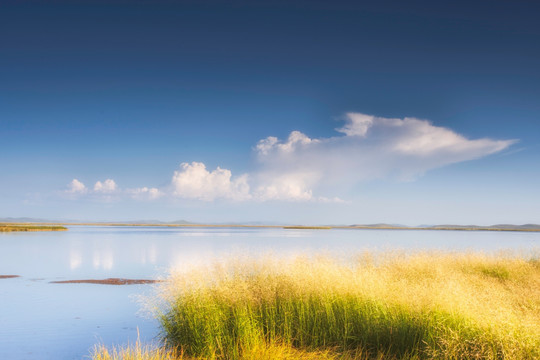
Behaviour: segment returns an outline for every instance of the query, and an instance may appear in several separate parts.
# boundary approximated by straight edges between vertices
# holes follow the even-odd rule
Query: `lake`
[[[153,294],[153,285],[133,285],[119,286],[88,284],[55,284],[50,281],[109,278],[154,279],[165,277],[170,269],[191,266],[233,254],[246,254],[253,256],[270,253],[285,255],[324,252],[345,256],[363,251],[406,250],[437,250],[494,252],[511,250],[527,254],[540,249],[540,232],[436,231],[408,230],[368,230],[342,229],[322,230],[266,228],[234,228],[71,226],[64,232],[0,233],[0,275],[21,275],[17,278],[0,279],[0,359],[18,360],[23,359],[80,359],[88,356],[94,344],[101,343],[106,345],[132,343],[140,336],[141,341],[152,342],[159,333],[158,323],[141,310],[138,298]]]

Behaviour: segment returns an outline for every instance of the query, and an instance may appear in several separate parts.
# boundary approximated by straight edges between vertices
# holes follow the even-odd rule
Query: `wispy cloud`
[[[260,162],[259,187],[263,193],[270,191],[276,197],[288,197],[290,186],[296,190],[291,195],[301,194],[308,195],[318,187],[343,189],[361,182],[376,179],[413,180],[430,170],[451,164],[480,158],[503,150],[514,144],[516,140],[469,139],[447,128],[435,126],[430,121],[413,118],[386,118],[357,113],[348,113],[345,117],[345,126],[336,129],[342,136],[313,139],[297,131],[293,131],[285,141],[272,137],[260,140],[255,149]]]
[[[357,113],[347,113],[343,119],[346,124],[336,129],[336,135],[324,138],[312,138],[299,131],[292,131],[287,139],[281,140],[273,136],[260,140],[254,148],[258,161],[258,167],[248,174],[233,176],[231,170],[218,167],[209,171],[202,162],[181,163],[179,170],[174,172],[170,185],[162,188],[143,187],[121,190],[114,180],[97,181],[91,191],[76,178],[69,185],[65,193],[82,196],[128,196],[132,198],[152,200],[165,196],[173,198],[212,201],[219,199],[238,201],[299,201],[342,202],[338,195],[362,182],[377,179],[391,179],[397,181],[411,181],[421,176],[429,170],[465,161],[481,158],[502,151],[518,140],[469,139],[447,128],[437,126],[428,121],[415,118],[387,118]]]

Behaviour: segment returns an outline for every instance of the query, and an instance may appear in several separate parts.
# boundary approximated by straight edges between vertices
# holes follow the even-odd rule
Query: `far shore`
[[[525,225],[517,226],[518,225],[484,226],[468,226],[452,225],[422,226],[418,227],[380,224],[382,225],[264,225],[242,224],[204,224],[190,223],[186,224],[138,223],[124,223],[120,222],[116,223],[98,222],[80,222],[68,223],[62,222],[40,223],[37,222],[33,223],[0,223],[0,232],[5,231],[63,231],[67,230],[66,226],[115,226],[138,227],[165,227],[188,228],[262,228],[296,230],[317,230],[340,229],[367,230],[422,230],[426,231],[431,230],[456,231],[496,231],[519,232],[540,232],[540,225],[534,225],[530,228]]]

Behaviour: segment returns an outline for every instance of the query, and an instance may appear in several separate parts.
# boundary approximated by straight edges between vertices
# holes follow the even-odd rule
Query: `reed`
[[[95,346],[92,356],[92,360],[179,360],[186,359],[180,354],[173,350],[163,348],[144,345],[137,341],[134,345],[123,347],[116,347],[108,348],[102,345]]]
[[[159,293],[153,304],[157,306],[165,346],[153,352],[139,350],[141,346],[113,350],[112,355],[103,356],[108,350],[104,348],[94,355],[93,360],[229,359],[278,360],[306,359],[347,360],[388,359],[540,359],[540,260],[536,257],[505,255],[461,254],[428,252],[412,254],[360,254],[346,260],[323,256],[301,257],[287,260],[269,256],[263,259],[233,258],[202,267],[172,274],[169,280],[159,285]]]
[[[540,266],[538,260],[507,256],[493,256],[470,254],[423,253],[412,255],[383,254],[375,258],[369,254],[360,255],[353,261],[346,262],[326,257],[303,257],[290,261],[269,258],[259,261],[245,259],[216,263],[211,267],[173,275],[160,295],[166,300],[167,308],[160,316],[164,338],[171,348],[178,349],[190,356],[212,359],[244,359],[255,349],[282,347],[308,352],[329,351],[336,356],[359,358],[434,359],[540,359]]]

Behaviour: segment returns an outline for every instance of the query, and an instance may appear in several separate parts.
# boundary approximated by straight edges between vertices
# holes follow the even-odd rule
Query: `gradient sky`
[[[540,223],[540,5],[533,1],[379,1],[375,2],[339,1],[6,1],[0,3],[0,217],[93,220],[183,219],[198,222],[238,222],[259,221],[312,224],[397,223],[410,225],[452,223],[467,224]]]

